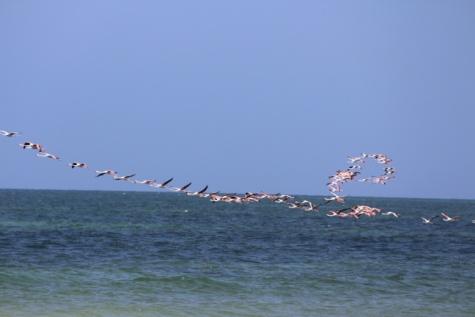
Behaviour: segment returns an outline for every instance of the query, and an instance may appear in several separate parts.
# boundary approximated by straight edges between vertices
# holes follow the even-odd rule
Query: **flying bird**
[[[344,204],[345,202],[345,201],[344,197],[338,195],[331,191],[331,194],[335,197],[325,198],[323,199],[326,201],[325,205],[331,202],[331,201],[335,201],[335,202]]]
[[[305,211],[312,211],[317,210],[318,212],[318,205],[315,205],[311,202],[307,200],[303,200],[301,203],[301,204],[300,208],[304,210]]]
[[[19,145],[24,149],[30,149],[37,150],[39,152],[44,152],[44,149],[42,145],[40,144],[29,142],[28,141],[20,144]]]
[[[221,196],[217,193],[210,193],[209,195],[209,199],[212,203],[216,203],[217,202],[222,201],[223,196]]]
[[[142,184],[151,186],[156,183],[156,180],[147,179],[145,180],[134,180],[134,183],[137,184]]]
[[[59,160],[61,159],[57,156],[49,153],[43,152],[41,152],[36,155],[39,157],[47,158],[55,160]]]
[[[2,130],[0,130],[0,135],[7,137],[13,137],[22,133],[18,132],[13,132]]]
[[[422,220],[424,224],[433,224],[432,220],[438,218],[439,216],[437,215],[435,216],[434,216],[430,218],[421,217]]]
[[[399,214],[391,211],[387,212],[383,212],[382,215],[388,216],[392,216],[396,218],[400,217],[399,216]]]
[[[131,175],[119,176],[114,176],[113,179],[119,181],[130,181],[128,180],[136,175],[137,174],[129,174]]]
[[[208,197],[206,196],[208,195],[204,194],[208,188],[208,186],[207,184],[204,188],[199,191],[193,192],[188,192],[187,195],[190,196],[199,196]]]
[[[73,169],[76,168],[86,168],[88,167],[86,163],[77,162],[73,162],[68,165]]]
[[[364,163],[364,159],[368,157],[368,155],[364,153],[362,153],[361,156],[352,157],[348,157],[348,162],[351,164],[355,164]]]
[[[442,220],[445,222],[453,222],[458,221],[460,217],[459,216],[455,216],[451,217],[449,216],[443,212],[441,212],[441,216],[444,218]]]
[[[96,171],[97,174],[96,177],[100,177],[106,175],[114,176],[117,175],[117,172],[113,170],[105,170],[101,171]]]
[[[159,183],[151,184],[150,186],[157,188],[166,188],[168,184],[172,182],[174,178],[173,177],[161,183]]]
[[[181,192],[185,192],[188,187],[191,186],[192,183],[190,182],[185,185],[179,188],[171,188],[172,191]]]

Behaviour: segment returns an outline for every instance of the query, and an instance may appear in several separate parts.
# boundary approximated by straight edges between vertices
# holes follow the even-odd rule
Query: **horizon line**
[[[67,191],[90,192],[121,192],[144,193],[169,194],[181,194],[179,193],[170,192],[147,190],[119,190],[97,189],[65,189],[43,188],[0,188],[0,191],[8,190],[29,191]],[[412,197],[390,196],[366,196],[354,195],[356,196],[347,195],[346,198],[366,198],[389,199],[416,199],[421,200],[425,199],[438,200],[463,200],[474,201],[475,198],[459,198],[437,197]],[[326,197],[329,195],[315,194],[311,194],[291,193],[288,195],[299,196]],[[239,192],[234,192],[224,193],[222,194],[244,194]]]

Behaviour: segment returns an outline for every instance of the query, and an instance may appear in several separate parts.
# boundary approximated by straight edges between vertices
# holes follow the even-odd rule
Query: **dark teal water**
[[[475,201],[403,199],[352,199],[356,203],[364,203],[401,212],[400,219],[383,217],[357,220],[338,219],[288,209],[281,205],[267,203],[243,205],[213,204],[205,200],[171,194],[142,193],[2,190],[0,194],[0,316],[418,316],[475,316],[475,223]],[[462,222],[422,225],[419,217],[437,214],[443,210],[462,216]]]

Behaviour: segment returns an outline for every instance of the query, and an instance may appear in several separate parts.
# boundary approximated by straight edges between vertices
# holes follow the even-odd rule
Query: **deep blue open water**
[[[241,205],[213,204],[205,200],[173,194],[104,192],[1,190],[0,195],[0,316],[309,316],[475,316],[475,223],[475,201],[460,200],[387,199],[365,198],[352,199],[352,203],[364,203],[400,212],[400,219],[380,217],[355,221],[331,218],[318,214],[292,210],[280,205],[268,203]],[[443,210],[462,216],[462,222],[422,225],[419,217],[434,215]]]

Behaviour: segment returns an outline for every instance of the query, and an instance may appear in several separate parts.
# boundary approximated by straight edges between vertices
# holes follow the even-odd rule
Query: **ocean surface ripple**
[[[134,192],[0,190],[0,316],[290,316],[475,316],[475,223],[475,201],[466,200],[349,198],[351,204],[365,204],[400,212],[399,219],[382,216],[357,220],[328,218],[322,213],[310,213],[270,203],[240,205],[219,204],[180,195]],[[420,216],[432,216],[446,210],[463,218],[460,222],[423,225]]]

